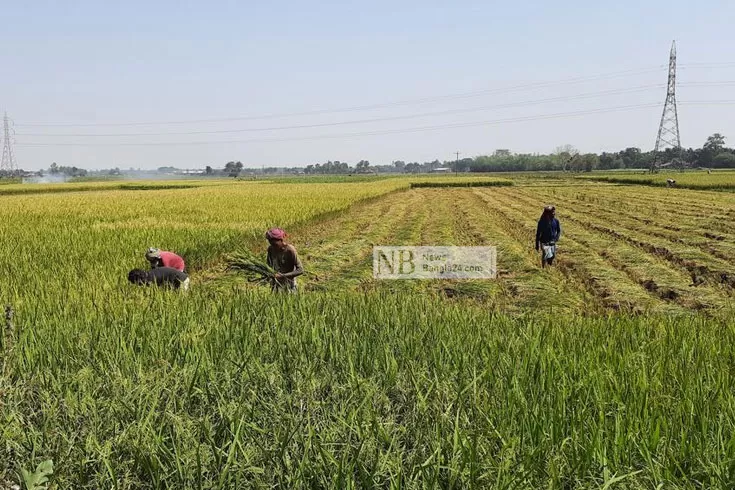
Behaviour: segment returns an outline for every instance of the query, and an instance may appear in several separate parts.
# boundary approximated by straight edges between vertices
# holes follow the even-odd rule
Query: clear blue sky
[[[302,165],[336,159],[353,163],[363,158],[375,163],[451,159],[455,150],[468,157],[506,147],[516,152],[550,152],[558,145],[571,144],[583,151],[615,150],[630,146],[652,149],[664,96],[665,68],[672,38],[677,40],[680,67],[678,94],[682,145],[699,147],[710,133],[721,132],[735,141],[735,105],[684,105],[686,101],[735,100],[735,84],[712,84],[735,80],[735,1],[623,1],[603,4],[589,1],[439,2],[425,0],[405,2],[172,2],[130,2],[66,1],[3,2],[0,35],[0,105],[16,122],[16,152],[21,168],[46,168],[52,162],[89,168],[154,168],[165,165],[193,168],[240,160],[247,166]],[[346,108],[414,99],[415,103],[363,110],[263,119],[136,126],[106,126],[119,123],[192,121]],[[579,78],[597,79],[420,102],[415,99]],[[530,120],[435,130],[369,135],[365,133],[521,118]],[[541,120],[537,116],[657,103],[658,106]],[[162,135],[153,133],[249,130],[238,132],[185,135]],[[338,123],[343,125],[259,131],[253,129]],[[85,124],[90,126],[29,126],[33,123]],[[357,124],[352,120],[399,118]],[[123,146],[118,143],[154,143],[149,146]],[[64,143],[59,146],[26,146],[40,143]],[[629,70],[625,76],[597,77]],[[141,136],[114,136],[122,133],[145,133]],[[162,143],[207,143],[176,145]]]

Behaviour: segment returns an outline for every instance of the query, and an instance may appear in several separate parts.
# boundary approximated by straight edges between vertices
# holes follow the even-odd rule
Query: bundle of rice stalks
[[[277,272],[266,263],[258,258],[250,252],[237,252],[227,256],[227,270],[231,271],[242,272],[248,277],[249,282],[251,282],[273,286],[277,283],[275,276]]]

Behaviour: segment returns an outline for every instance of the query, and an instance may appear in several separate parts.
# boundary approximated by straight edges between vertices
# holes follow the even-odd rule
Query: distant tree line
[[[609,152],[581,154],[573,147],[569,145],[557,148],[551,155],[511,154],[506,150],[501,150],[490,156],[477,156],[470,165],[470,171],[479,172],[508,171],[566,171],[579,172],[599,170],[651,168],[655,158],[658,164],[680,160],[682,164],[690,167],[723,168],[735,168],[735,149],[725,147],[725,136],[716,133],[706,139],[701,149],[684,149],[680,152],[670,148],[656,155],[653,151],[643,152],[638,148],[630,147],[618,152]]]
[[[366,161],[360,161],[353,167],[342,161],[329,161],[325,163],[308,165],[303,172],[307,174],[343,174],[373,172],[382,173],[423,173],[435,171],[440,168],[447,168],[454,172],[550,171],[587,172],[594,170],[633,169],[647,169],[651,167],[655,159],[658,165],[678,160],[682,164],[690,167],[723,168],[735,168],[735,149],[725,147],[725,137],[717,132],[708,138],[701,149],[684,149],[680,152],[673,149],[667,149],[655,155],[653,151],[644,152],[633,146],[617,152],[588,153],[582,154],[570,145],[561,146],[549,154],[514,154],[508,149],[497,149],[493,154],[447,161],[413,162],[395,161],[388,165],[371,165]],[[300,170],[296,168],[285,171],[296,173]]]
[[[48,169],[48,174],[56,176],[62,175],[68,177],[82,177],[87,176],[88,172],[86,169],[79,168],[74,166],[70,167],[66,166],[60,166],[54,161]]]
[[[223,168],[214,168],[208,164],[204,170],[194,171],[180,170],[172,166],[158,167],[157,174],[220,177],[255,177],[259,175],[298,175],[398,173],[425,173],[442,169],[454,172],[558,171],[587,172],[594,170],[634,169],[649,169],[655,160],[659,164],[678,161],[688,167],[723,168],[735,168],[735,149],[725,146],[726,137],[718,132],[708,137],[701,148],[676,150],[669,148],[655,156],[653,151],[644,152],[633,146],[617,152],[588,153],[582,154],[570,145],[560,146],[549,154],[513,154],[509,149],[498,149],[491,155],[481,155],[476,157],[442,161],[436,160],[421,163],[398,160],[385,165],[372,165],[366,160],[360,160],[354,166],[339,160],[310,164],[305,167],[276,167],[246,168],[241,161],[228,161]],[[71,178],[105,176],[132,176],[154,172],[131,169],[122,172],[119,168],[91,171],[73,166],[63,166],[53,162],[48,170],[34,173],[40,176],[46,174]],[[19,178],[28,173],[22,170],[11,172],[0,172],[0,178]]]

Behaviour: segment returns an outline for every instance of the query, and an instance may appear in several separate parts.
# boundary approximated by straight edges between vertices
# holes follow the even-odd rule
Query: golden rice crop
[[[0,301],[13,307],[16,315],[0,331],[0,489],[33,481],[33,469],[57,488],[725,488],[734,488],[735,429],[735,322],[691,309],[686,296],[718,305],[732,296],[732,288],[709,277],[725,268],[719,255],[729,250],[735,201],[730,193],[634,188],[576,182],[548,187],[542,182],[496,188],[408,189],[411,177],[335,183],[247,182],[217,181],[202,187],[143,190],[111,188],[0,196]],[[372,244],[437,244],[492,244],[500,249],[501,280],[478,290],[472,282],[454,285],[455,296],[477,296],[477,301],[443,300],[424,289],[348,289],[347,285],[367,278]],[[335,283],[325,290],[283,295],[226,282],[204,282],[231,251],[260,249],[261,257],[242,256],[246,269],[265,257],[264,231],[273,225],[296,231],[298,250],[314,255],[304,263]],[[188,294],[127,285],[126,270],[147,265],[142,255],[149,245],[182,253],[194,281]],[[541,204],[555,201],[564,231],[559,268],[540,273],[531,240]],[[596,309],[598,299],[654,303],[660,308],[635,315]],[[709,267],[704,284],[688,286],[688,259]],[[660,271],[658,293],[640,287],[647,271]],[[660,295],[664,286],[680,292],[676,299]],[[646,251],[649,245],[670,251],[665,257]],[[643,220],[666,220],[646,229]],[[495,300],[516,314],[491,306]]]
[[[675,187],[708,190],[735,190],[735,171],[725,170],[716,170],[709,173],[702,170],[693,170],[681,171],[666,168],[655,174],[644,172],[595,172],[578,177],[582,179],[596,180],[614,183],[650,185],[666,187],[668,178],[676,181]]]

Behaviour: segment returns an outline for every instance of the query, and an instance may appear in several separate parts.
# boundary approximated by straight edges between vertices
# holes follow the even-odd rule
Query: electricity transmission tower
[[[2,158],[0,161],[0,172],[7,172],[12,173],[18,169],[13,150],[13,141],[12,137],[13,133],[7,113],[4,113],[3,124],[4,129],[3,134],[3,143]]]
[[[659,168],[658,160],[660,150],[668,148],[673,148],[678,151],[680,158],[681,154],[681,146],[675,93],[676,81],[676,46],[674,40],[670,53],[667,92],[655,146],[651,172],[655,172]]]

